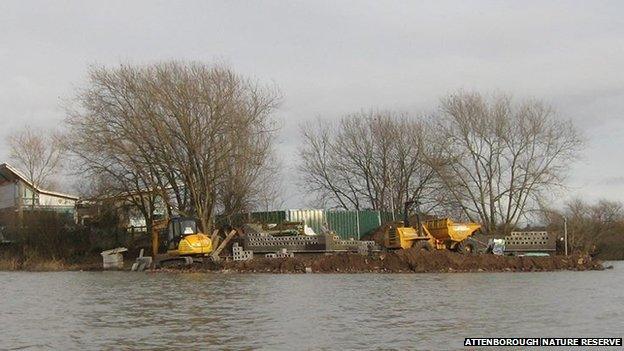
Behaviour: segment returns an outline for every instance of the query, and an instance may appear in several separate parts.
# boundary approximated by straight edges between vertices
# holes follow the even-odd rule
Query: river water
[[[68,272],[50,273],[0,272],[0,349],[64,350],[205,349],[262,349],[273,350],[342,349],[463,349],[463,337],[623,337],[624,331],[624,262],[614,262],[615,269],[597,272],[401,274],[310,274],[306,275],[133,273],[127,272]]]

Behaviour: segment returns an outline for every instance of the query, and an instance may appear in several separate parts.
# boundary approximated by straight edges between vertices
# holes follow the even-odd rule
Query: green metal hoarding
[[[235,215],[228,218],[224,217],[217,218],[218,223],[226,224],[239,225],[246,222],[273,223],[279,224],[285,221],[298,222],[303,222],[309,227],[313,229],[315,233],[319,234],[323,232],[325,228],[336,232],[341,238],[346,239],[352,238],[359,239],[366,235],[371,233],[385,223],[393,220],[393,216],[391,212],[368,210],[357,211],[312,209],[290,209],[282,211],[255,212]],[[395,214],[394,219],[401,220],[400,214]]]

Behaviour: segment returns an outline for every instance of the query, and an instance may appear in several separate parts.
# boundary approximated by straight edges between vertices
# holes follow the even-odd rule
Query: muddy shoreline
[[[198,264],[188,267],[162,268],[154,271],[195,272],[252,273],[409,273],[485,272],[531,272],[567,270],[574,271],[601,270],[606,269],[600,260],[594,260],[588,256],[575,255],[569,256],[533,257],[523,257],[484,255],[469,256],[446,251],[438,251],[426,252],[411,249],[384,253],[379,253],[366,256],[353,253],[342,253],[330,255],[300,255],[293,258],[277,259],[258,257],[248,261],[228,261],[218,264],[212,263]]]
[[[606,269],[601,261],[585,255],[534,257],[497,256],[488,254],[476,255],[463,255],[447,251],[420,251],[410,249],[383,253],[376,253],[366,256],[353,253],[342,253],[327,255],[319,254],[315,255],[305,254],[296,255],[294,258],[278,259],[265,258],[260,256],[248,261],[224,261],[218,264],[212,262],[198,263],[184,267],[170,267],[151,270],[149,272],[249,273],[421,273],[476,272],[512,272],[577,271],[600,270]],[[102,271],[101,258],[96,257],[77,262],[68,263],[61,260],[23,259],[5,257],[0,257],[0,271],[34,271],[38,272],[67,271]],[[134,261],[132,256],[126,256],[124,270],[129,270]]]

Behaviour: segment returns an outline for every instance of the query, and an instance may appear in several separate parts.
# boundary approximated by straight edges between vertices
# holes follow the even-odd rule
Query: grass
[[[21,264],[20,264],[18,259],[16,258],[3,257],[1,258],[0,259],[0,271],[13,271],[20,270]]]
[[[69,263],[62,259],[50,258],[44,258],[36,256],[20,257],[14,254],[4,253],[6,254],[0,255],[0,271],[23,271],[42,272],[65,271],[92,270],[96,270],[101,269],[101,261],[93,259],[86,259],[79,262],[75,262]]]
[[[68,265],[61,260],[53,259],[34,258],[30,257],[24,260],[17,257],[2,257],[0,260],[0,270],[3,271],[62,271],[68,269]]]

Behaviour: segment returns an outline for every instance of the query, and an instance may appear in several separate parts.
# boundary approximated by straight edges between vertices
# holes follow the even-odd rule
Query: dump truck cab
[[[409,220],[409,216],[408,214],[410,206],[418,203],[414,201],[409,201],[404,203],[404,217],[402,223],[396,226],[390,227],[386,238],[385,247],[393,249],[408,249],[415,246],[428,250],[433,246],[434,242],[424,226],[417,211],[416,215],[417,221],[413,227]]]

